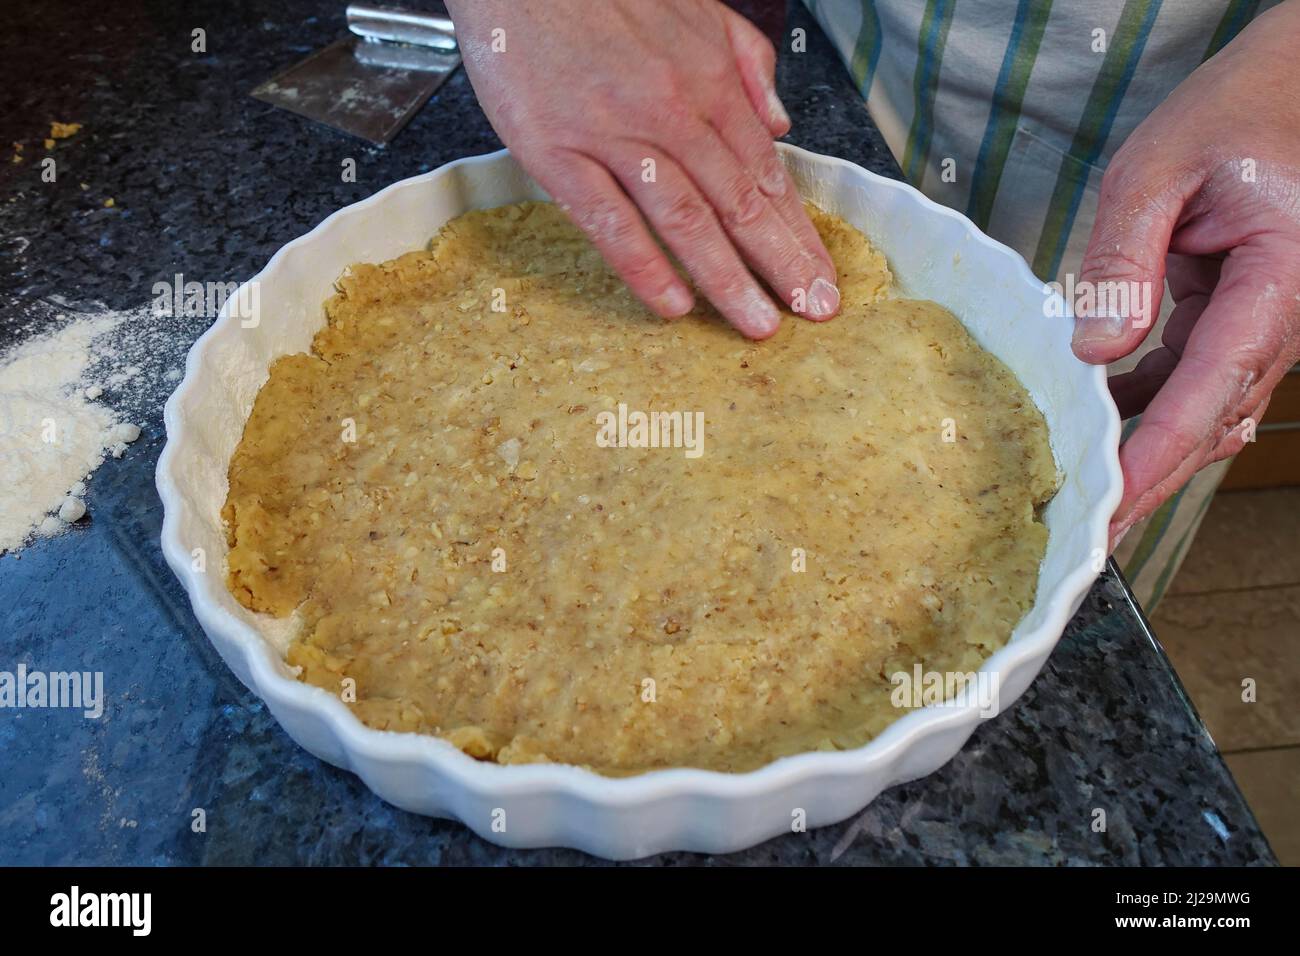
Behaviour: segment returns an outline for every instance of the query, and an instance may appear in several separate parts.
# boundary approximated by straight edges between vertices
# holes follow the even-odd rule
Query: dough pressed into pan
[[[748,343],[705,305],[683,319],[663,322],[644,309],[554,205],[529,203],[469,213],[446,224],[428,249],[342,276],[310,353],[279,358],[260,392],[229,470],[227,583],[248,609],[302,620],[287,656],[304,680],[339,694],[369,726],[439,735],[475,757],[506,763],[564,761],[616,776],[678,765],[742,772],[798,751],[858,747],[902,715],[898,674],[968,674],[1005,642],[1032,602],[1048,533],[1037,515],[1058,482],[1043,417],[1015,378],[940,305],[896,297],[885,258],[842,219],[809,209],[838,267],[842,314],[820,325],[788,314],[772,340]]]

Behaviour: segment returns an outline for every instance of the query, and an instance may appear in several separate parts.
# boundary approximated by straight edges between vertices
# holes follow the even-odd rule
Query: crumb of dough
[[[58,519],[66,523],[74,523],[84,516],[86,512],[86,507],[83,501],[72,495],[68,495],[62,502],[57,512]]]
[[[140,437],[141,431],[140,427],[134,423],[126,422],[121,422],[114,426],[112,437],[114,441],[125,444],[133,443]]]
[[[333,691],[354,680],[354,713],[372,727],[438,735],[483,761],[573,763],[615,776],[678,765],[746,772],[789,753],[861,746],[906,712],[890,699],[897,672],[972,672],[1006,640],[1032,602],[1048,534],[1038,515],[1059,481],[1042,416],[1009,370],[977,345],[953,314],[931,302],[894,298],[886,259],[843,220],[809,209],[839,271],[842,313],[824,324],[785,315],[780,332],[762,344],[743,340],[706,305],[673,322],[651,316],[554,205],[527,203],[469,213],[446,224],[428,250],[351,268],[339,281],[311,350],[275,361],[229,466],[227,586],[245,607],[280,617],[299,611],[303,625],[287,654],[303,680]],[[683,414],[660,420],[660,446],[601,447],[597,433],[626,410]],[[687,455],[685,421],[703,414],[701,454]]]
[[[55,121],[51,122],[50,139],[56,140],[69,138],[77,133],[83,128],[83,124],[77,123],[65,123]]]

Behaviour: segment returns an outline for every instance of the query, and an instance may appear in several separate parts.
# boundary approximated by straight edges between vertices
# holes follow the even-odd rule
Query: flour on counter
[[[91,376],[105,376],[105,383],[124,384],[140,373],[130,348],[122,348],[124,326],[138,313],[103,312],[78,315],[54,331],[29,338],[0,357],[0,553],[20,548],[34,533],[43,536],[58,534],[85,515],[86,482],[108,453],[119,458],[140,433],[139,427],[123,419],[122,413],[96,401],[105,391]],[[56,322],[69,318],[62,314],[46,317]]]

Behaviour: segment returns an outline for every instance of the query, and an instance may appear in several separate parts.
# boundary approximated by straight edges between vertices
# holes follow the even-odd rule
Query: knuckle
[[[634,232],[634,226],[624,214],[620,204],[610,197],[597,195],[572,208],[570,214],[575,224],[596,243],[616,248],[626,242]]]
[[[724,194],[721,211],[724,224],[728,231],[747,230],[762,222],[768,210],[768,202],[749,176],[737,176],[727,187]]]
[[[582,123],[574,123],[571,112],[563,117],[565,124],[575,129],[592,128],[618,128],[609,124],[617,123],[619,117],[626,116],[629,110],[637,108],[638,103],[630,102],[626,85],[610,78],[595,78],[591,87],[581,104]]]
[[[1166,218],[1173,211],[1171,205],[1176,197],[1176,183],[1171,171],[1155,168],[1146,160],[1131,158],[1121,150],[1114,158],[1103,173],[1098,197],[1100,210],[1109,210],[1109,217],[1102,220],[1103,227],[1110,226],[1112,234],[1109,238],[1115,239],[1130,232],[1132,225],[1128,220],[1135,216]]]
[[[1187,189],[1189,176],[1196,176],[1196,162],[1174,162],[1161,158],[1166,151],[1159,150],[1156,143],[1135,135],[1130,137],[1114,155],[1102,174],[1099,195],[1099,209],[1110,210],[1110,221],[1121,235],[1131,229],[1131,223],[1125,221],[1125,214],[1149,218],[1154,215],[1162,220],[1175,216]]]
[[[717,278],[715,287],[709,296],[716,301],[735,303],[751,301],[756,297],[757,290],[753,279],[745,269],[737,264],[725,267]]]
[[[612,256],[622,256],[635,255],[639,253],[642,240],[641,228],[634,218],[624,215],[616,215],[609,220],[608,231],[604,241]]]
[[[653,56],[645,62],[641,73],[647,85],[643,92],[667,98],[679,95],[682,91],[681,75],[675,62],[662,56]]]
[[[633,94],[637,100],[638,111],[667,131],[678,132],[697,115],[696,106],[686,84],[675,68],[665,65],[651,65],[646,75],[644,84]]]
[[[1139,257],[1138,251],[1119,244],[1105,243],[1110,247],[1107,252],[1089,258],[1080,274],[1080,279],[1090,281],[1138,282],[1151,280],[1152,265]]]
[[[1234,358],[1234,364],[1240,396],[1238,403],[1244,407],[1247,400],[1271,371],[1276,357],[1270,349],[1256,348],[1241,349]],[[1248,412],[1250,408],[1244,408],[1243,415]],[[1237,415],[1237,422],[1242,416]]]
[[[683,130],[688,128],[697,117],[697,111],[693,102],[686,95],[679,93],[674,93],[661,99],[652,114],[664,130],[677,135]]]
[[[699,197],[690,192],[680,192],[671,198],[664,209],[663,220],[665,230],[687,239],[704,239],[710,231],[711,217],[710,210]]]
[[[634,290],[649,291],[657,294],[665,290],[670,285],[663,274],[662,263],[654,257],[647,255],[630,254],[619,262],[617,271],[626,284]]]
[[[770,149],[770,138],[761,138],[750,130],[755,113],[754,108],[748,99],[719,95],[709,102],[709,121],[717,129],[724,132],[724,138],[735,138],[732,146],[745,164],[756,162],[763,154],[760,150]],[[722,91],[727,86],[719,85],[715,88]],[[733,136],[727,137],[727,132]]]

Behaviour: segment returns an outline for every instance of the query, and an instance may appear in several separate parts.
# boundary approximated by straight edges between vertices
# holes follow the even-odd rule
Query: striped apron
[[[1086,3],[1041,0],[804,0],[839,52],[907,180],[931,198],[964,213],[986,232],[1020,252],[1040,279],[1065,282],[1065,274],[1079,271],[1096,212],[1100,179],[1109,159],[1133,130],[1197,65],[1221,49],[1254,17],[1278,0],[1090,0]],[[1230,462],[1224,461],[1203,469],[1148,519],[1132,528],[1115,552],[1140,602],[1150,613],[1171,581]],[[1113,365],[1111,372],[1130,370],[1145,352],[1160,345],[1160,327],[1173,306],[1166,293],[1159,321],[1137,353]],[[1125,422],[1126,437],[1138,421]]]

